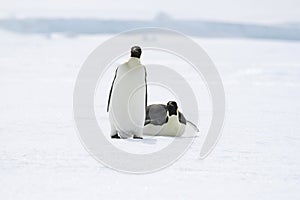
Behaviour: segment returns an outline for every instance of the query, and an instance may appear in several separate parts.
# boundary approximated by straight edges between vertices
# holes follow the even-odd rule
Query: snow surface
[[[192,84],[201,91],[197,97],[200,101],[199,105],[199,125],[201,132],[185,155],[170,167],[155,173],[143,175],[133,175],[117,172],[105,167],[92,158],[84,149],[77,135],[72,113],[72,98],[74,83],[81,65],[90,52],[110,36],[106,35],[68,38],[56,34],[49,39],[38,35],[21,35],[5,32],[0,32],[0,167],[0,199],[163,199],[299,199],[300,169],[300,127],[299,123],[300,115],[300,47],[299,43],[261,40],[208,39],[194,38],[207,52],[215,63],[223,80],[227,99],[226,118],[222,137],[213,152],[204,160],[199,160],[199,154],[209,123],[211,112],[209,99],[202,81],[194,78],[191,71],[186,70],[184,75],[189,76]],[[128,140],[118,141],[120,148],[125,148],[132,144],[147,151],[160,148],[172,139],[159,137],[144,143],[132,142]],[[100,99],[95,108],[105,130],[107,122],[106,113],[101,111],[105,108],[105,99],[96,95],[96,99]],[[158,91],[153,93],[151,101],[162,101]],[[107,80],[113,79],[107,71]],[[144,62],[154,61],[145,57]],[[162,62],[169,63],[161,56]]]

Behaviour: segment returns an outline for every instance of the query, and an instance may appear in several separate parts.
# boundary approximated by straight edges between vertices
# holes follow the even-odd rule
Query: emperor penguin
[[[144,125],[144,129],[143,131],[144,135],[158,136],[162,136],[179,137],[183,135],[185,131],[186,125],[189,124],[193,127],[196,132],[199,132],[199,130],[196,125],[195,125],[191,122],[187,120],[186,119],[182,113],[178,111],[178,106],[176,102],[174,101],[170,101],[166,104],[168,105],[160,104],[154,104],[147,106],[146,115],[146,119]]]
[[[143,139],[143,129],[145,117],[146,108],[147,104],[147,84],[146,79],[147,75],[145,66],[141,64],[140,58],[142,53],[141,47],[137,46],[133,46],[131,49],[131,56],[128,61],[117,67],[113,81],[110,89],[107,107],[107,112],[109,112],[109,118],[111,129],[110,134],[111,138],[124,138],[124,139],[132,137],[135,139]]]

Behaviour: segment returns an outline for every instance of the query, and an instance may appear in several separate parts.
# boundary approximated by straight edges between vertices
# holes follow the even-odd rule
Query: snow
[[[300,113],[300,70],[299,43],[265,40],[255,40],[213,39],[194,38],[206,51],[216,64],[224,84],[226,95],[226,119],[221,139],[212,153],[204,161],[198,158],[209,122],[211,112],[207,91],[203,88],[197,97],[200,101],[200,120],[199,125],[201,132],[185,155],[171,166],[158,172],[144,175],[133,175],[117,172],[103,166],[84,150],[77,135],[72,112],[72,97],[75,80],[81,65],[90,52],[110,36],[106,35],[83,36],[71,38],[56,35],[50,39],[37,35],[21,35],[0,31],[0,98],[0,199],[121,199],[273,199],[299,199],[300,169],[300,127],[299,123]],[[170,138],[158,137],[152,144],[150,139],[143,143],[129,141],[116,141],[123,148],[136,144],[135,148],[145,148],[140,151],[155,150],[170,142]],[[101,108],[105,109],[105,99],[95,106],[105,129],[107,121],[105,112],[100,113]],[[202,87],[202,81],[191,77],[193,87]],[[162,101],[162,98],[154,95],[151,101]],[[144,62],[151,62],[150,58],[145,58]],[[193,75],[187,70],[185,76]],[[112,79],[107,71],[107,79]]]

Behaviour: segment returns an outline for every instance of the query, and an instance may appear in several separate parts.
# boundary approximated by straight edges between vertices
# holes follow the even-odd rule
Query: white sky
[[[41,0],[0,0],[0,17],[27,17],[31,16],[58,17],[92,17],[110,19],[151,19],[160,11],[164,12],[177,19],[202,19],[224,21],[243,22],[266,23],[300,22],[300,0],[179,0],[128,0]]]

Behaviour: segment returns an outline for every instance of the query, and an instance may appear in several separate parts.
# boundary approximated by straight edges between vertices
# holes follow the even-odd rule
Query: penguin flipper
[[[147,73],[146,68],[144,65],[145,75],[145,91],[146,89],[145,94],[145,109],[147,113],[147,105],[148,99],[147,84]]]
[[[187,121],[183,114],[180,112],[178,112],[178,114],[179,122],[186,125]]]
[[[199,130],[197,126],[193,123],[187,120],[187,123],[191,125],[195,130],[197,132],[199,132]]]
[[[114,84],[117,74],[118,67],[115,72],[115,74],[111,87],[109,94],[108,102],[107,107],[107,113],[109,111],[109,107],[111,99],[111,97],[113,89]]]
[[[186,124],[190,124],[194,129],[196,132],[199,132],[199,130],[197,126],[193,123],[191,121],[187,120],[186,119],[182,113],[180,112],[178,112],[179,122],[186,125]]]

